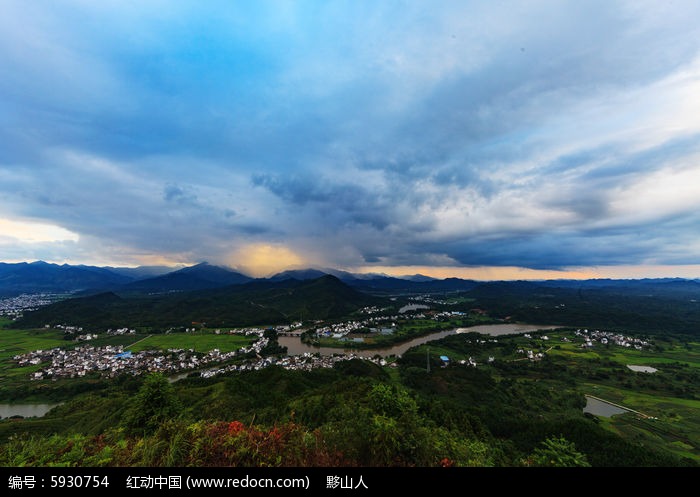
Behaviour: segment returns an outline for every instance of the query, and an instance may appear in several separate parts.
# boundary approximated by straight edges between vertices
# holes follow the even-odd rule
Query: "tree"
[[[529,466],[546,467],[591,467],[585,455],[577,451],[574,444],[565,439],[563,436],[548,438],[541,443],[526,460],[525,464]]]
[[[143,384],[127,409],[124,420],[125,427],[132,432],[144,433],[154,433],[164,421],[177,418],[182,413],[182,406],[174,391],[173,387],[165,376],[160,373],[151,373],[146,378]]]

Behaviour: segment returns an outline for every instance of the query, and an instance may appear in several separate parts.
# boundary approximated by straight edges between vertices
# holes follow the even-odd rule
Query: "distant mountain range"
[[[0,297],[17,295],[23,293],[73,293],[92,294],[109,291],[119,295],[126,294],[162,294],[214,289],[257,282],[308,281],[331,275],[348,285],[363,292],[379,295],[468,291],[477,287],[483,286],[483,282],[455,278],[437,279],[421,275],[394,277],[381,274],[357,274],[339,270],[310,268],[283,271],[269,278],[252,278],[231,269],[206,263],[176,269],[159,266],[132,268],[60,265],[39,261],[31,263],[0,263]],[[532,282],[511,282],[507,285],[511,291],[520,284],[526,288],[541,287],[575,289],[624,289],[644,296],[658,291],[671,292],[692,290],[700,286],[699,281],[677,278],[622,280],[603,279],[583,280],[552,280]],[[497,285],[489,287],[496,292]]]
[[[0,263],[0,295],[10,296],[25,293],[55,293],[70,292],[94,288],[114,287],[128,283],[134,278],[106,268],[83,266],[57,265],[39,261],[31,263],[20,263],[14,264]]]
[[[517,322],[540,323],[696,335],[700,329],[700,281],[675,278],[624,280],[598,279],[590,280],[506,281],[480,282],[455,278],[439,280],[427,278],[396,278],[383,275],[360,276],[337,271],[338,276],[327,274],[325,270],[314,269],[286,271],[265,279],[254,279],[229,269],[204,263],[141,279],[104,268],[33,263],[29,264],[0,264],[0,283],[6,291],[38,292],[74,291],[74,296],[25,314],[14,326],[31,328],[54,324],[69,324],[98,329],[132,326],[156,332],[201,322],[213,327],[260,325],[348,317],[366,305],[396,309],[409,301],[406,297],[419,294],[449,294],[460,297],[460,310],[475,308],[485,310],[493,318]],[[457,309],[454,302],[430,305],[445,310]]]
[[[277,282],[291,279],[301,281],[316,279],[325,275],[331,275],[348,284],[366,291],[381,292],[404,291],[408,292],[459,289],[467,289],[474,285],[467,280],[438,280],[422,275],[416,275],[399,278],[378,274],[356,274],[334,269],[299,269],[283,271],[268,278],[253,278],[227,268],[206,263],[176,269],[160,266],[150,266],[134,268],[59,265],[40,261],[31,263],[0,263],[0,296],[12,296],[24,293],[67,293],[72,292],[93,293],[111,291],[116,293],[147,294],[182,292],[211,289],[248,283],[255,280]]]

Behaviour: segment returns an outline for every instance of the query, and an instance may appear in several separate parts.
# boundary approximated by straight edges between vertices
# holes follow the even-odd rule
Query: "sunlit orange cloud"
[[[257,277],[269,276],[277,272],[294,267],[299,267],[305,263],[304,259],[292,250],[285,246],[260,243],[258,244],[250,244],[240,248],[230,255],[227,260],[228,265],[237,269],[249,275]]]
[[[147,266],[171,266],[175,267],[188,266],[196,263],[190,262],[188,258],[179,256],[156,254],[139,254],[131,257],[124,263],[119,265],[128,267]]]
[[[557,279],[585,279],[606,278],[629,279],[670,277],[693,278],[700,278],[700,265],[689,265],[677,266],[665,265],[641,266],[617,266],[574,268],[562,270],[543,270],[515,267],[466,267],[444,266],[365,266],[354,268],[353,272],[364,273],[382,273],[393,276],[401,276],[419,274],[441,279],[452,277],[485,281],[502,280],[534,280]]]

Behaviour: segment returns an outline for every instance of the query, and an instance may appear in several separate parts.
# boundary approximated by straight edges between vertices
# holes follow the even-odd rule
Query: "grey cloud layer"
[[[114,254],[172,253],[183,259],[222,261],[247,243],[282,243],[299,252],[312,252],[328,264],[417,264],[502,265],[538,268],[639,263],[698,264],[700,192],[700,122],[690,114],[699,107],[692,98],[700,89],[699,8],[696,2],[589,2],[465,3],[381,2],[267,4],[262,2],[241,6],[223,2],[134,7],[119,3],[55,2],[51,5],[3,2],[0,24],[0,63],[6,75],[0,82],[0,218],[42,220],[80,234],[79,242],[25,246],[34,258],[75,258],[99,249]],[[24,246],[10,235],[0,242],[5,253],[21,254]]]

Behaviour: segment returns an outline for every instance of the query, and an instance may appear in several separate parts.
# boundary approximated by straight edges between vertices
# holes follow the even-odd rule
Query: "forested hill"
[[[688,335],[700,335],[700,283],[694,280],[661,279],[657,280],[610,280],[521,282],[495,282],[485,283],[464,294],[473,300],[474,305],[487,310],[493,317],[523,322],[557,324],[584,327],[594,327],[651,333],[676,333]]]
[[[188,326],[192,323],[202,323],[208,326],[244,326],[264,324],[286,323],[301,319],[325,319],[345,316],[365,306],[388,304],[388,300],[367,295],[351,288],[333,276],[327,275],[314,280],[300,281],[291,279],[278,282],[268,281],[255,281],[245,284],[210,290],[144,297],[134,296],[120,296],[111,292],[61,301],[26,314],[15,326],[22,328],[40,327],[46,325],[69,324],[90,329],[105,329],[125,326],[163,328]]]

